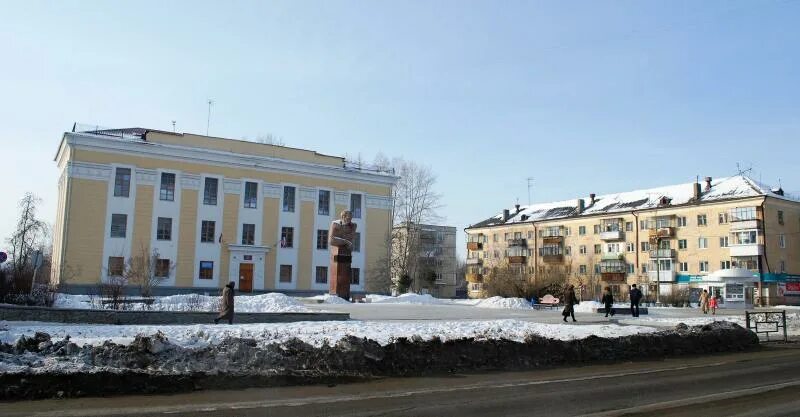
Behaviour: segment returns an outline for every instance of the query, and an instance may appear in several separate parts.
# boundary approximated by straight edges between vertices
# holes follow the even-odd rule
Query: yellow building
[[[559,202],[519,206],[467,227],[468,283],[470,297],[482,297],[484,280],[493,267],[510,266],[534,281],[538,277],[559,275],[576,284],[585,297],[597,296],[600,287],[608,286],[624,297],[630,284],[638,284],[653,301],[658,287],[661,295],[671,294],[675,289],[688,288],[693,299],[704,288],[719,294],[726,306],[741,306],[761,302],[771,304],[781,303],[800,304],[800,200],[785,194],[782,189],[771,189],[743,175],[719,179],[706,178],[704,183],[692,183],[614,194],[604,195]]]
[[[350,209],[359,232],[353,259],[352,292],[366,291],[378,260],[386,253],[385,237],[390,229],[390,192],[397,178],[389,173],[350,166],[344,158],[319,154],[313,151],[206,136],[141,129],[76,129],[63,135],[55,160],[60,170],[54,240],[54,265],[65,265],[80,273],[65,283],[71,291],[80,292],[120,274],[130,257],[158,250],[157,269],[164,279],[157,292],[164,293],[215,290],[233,280],[240,291],[327,292],[329,271],[328,228],[341,210]],[[53,281],[60,282],[59,268],[54,268]]]

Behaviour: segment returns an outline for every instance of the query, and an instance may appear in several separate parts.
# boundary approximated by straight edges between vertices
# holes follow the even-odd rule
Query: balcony
[[[671,238],[675,237],[675,228],[670,226],[666,227],[661,227],[653,228],[649,230],[649,235],[650,239],[658,239]]]
[[[483,276],[482,274],[474,273],[467,273],[466,276],[466,281],[470,283],[482,283],[483,281]]]
[[[729,246],[730,252],[730,256],[733,257],[760,256],[764,254],[764,244],[757,244],[747,244],[731,245]]]
[[[469,265],[482,265],[483,263],[483,262],[482,258],[470,258],[466,259],[466,264]]]
[[[620,240],[624,239],[624,233],[620,230],[614,230],[610,231],[604,231],[600,233],[600,239],[606,241],[611,241]]]
[[[601,280],[608,283],[624,283],[626,280],[626,272],[601,272]]]
[[[477,251],[482,250],[482,243],[480,242],[467,242],[467,249],[470,251]]]
[[[544,254],[546,255],[542,255],[542,258],[543,262],[548,263],[559,263],[563,262],[564,258],[563,254]]]
[[[649,255],[651,259],[660,258],[674,258],[676,257],[676,253],[674,249],[655,249],[649,251]]]
[[[762,220],[758,219],[749,219],[751,220],[730,221],[730,231],[749,230],[763,230],[763,225]]]
[[[601,260],[604,261],[618,260],[622,260],[624,259],[624,255],[622,253],[618,252],[609,252],[607,253],[603,253],[601,256]]]
[[[509,264],[525,264],[526,262],[526,256],[517,255],[515,256],[509,256],[507,257]]]
[[[627,265],[624,261],[615,260],[611,261],[604,261],[600,263],[600,274],[613,273],[621,273],[626,274],[628,269]]]
[[[510,239],[508,242],[508,246],[511,247],[527,247],[527,240],[523,238],[513,238],[515,239]]]
[[[673,269],[669,270],[661,270],[657,272],[656,270],[648,271],[648,277],[651,283],[655,283],[659,281],[663,283],[666,282],[674,282],[676,278],[676,271]]]

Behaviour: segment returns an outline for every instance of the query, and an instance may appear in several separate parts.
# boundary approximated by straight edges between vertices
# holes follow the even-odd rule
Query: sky
[[[755,178],[796,193],[800,188],[797,160],[800,143],[800,1],[456,1],[136,1],[0,1],[0,128],[2,199],[0,206],[0,250],[4,249],[17,217],[17,201],[28,191],[42,198],[40,217],[52,223],[55,218],[58,171],[53,160],[63,133],[76,122],[112,127],[144,127],[171,131],[173,119],[179,132],[206,133],[208,98],[213,99],[209,134],[238,139],[274,134],[289,146],[369,160],[379,153],[432,166],[442,198],[442,223],[459,228],[459,242],[464,242],[463,228],[519,203],[552,201],[693,181],[696,177],[736,175],[737,163]]]

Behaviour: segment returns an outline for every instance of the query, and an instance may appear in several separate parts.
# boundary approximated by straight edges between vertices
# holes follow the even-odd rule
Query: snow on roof
[[[589,198],[579,198],[563,201],[520,206],[518,212],[515,207],[509,208],[510,218],[503,223],[503,212],[467,228],[477,228],[505,224],[549,220],[577,216],[585,216],[609,213],[618,213],[662,207],[665,198],[670,207],[694,202],[694,183],[689,183],[596,196],[593,204]],[[784,195],[778,190],[742,175],[712,180],[710,190],[705,191],[706,183],[700,183],[701,191],[699,202],[711,202],[739,198],[766,196],[793,201],[800,201],[800,199]],[[579,200],[583,202],[584,208],[582,213],[578,213]]]

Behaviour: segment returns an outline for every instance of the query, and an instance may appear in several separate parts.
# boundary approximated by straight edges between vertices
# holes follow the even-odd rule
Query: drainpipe
[[[771,271],[770,270],[767,255],[767,250],[766,219],[766,213],[765,206],[766,198],[765,196],[760,205],[761,209],[762,217],[762,225],[764,252],[763,258],[766,265],[767,272]],[[763,266],[761,260],[761,256],[758,259],[759,280],[758,285],[758,292],[759,296],[758,303],[761,306],[764,295],[763,297]]]
[[[634,247],[635,261],[634,270],[639,267],[640,263],[639,262],[639,223],[638,214],[636,211],[632,211],[632,215],[634,216],[635,220],[634,224],[635,236],[635,249]],[[638,283],[638,278],[637,281]]]
[[[536,280],[537,275],[538,277],[538,233],[536,223],[531,223],[533,224],[534,232],[534,251],[533,255],[534,263],[534,283]]]

